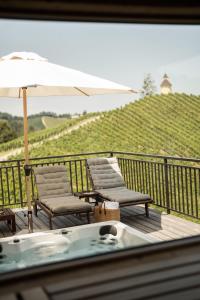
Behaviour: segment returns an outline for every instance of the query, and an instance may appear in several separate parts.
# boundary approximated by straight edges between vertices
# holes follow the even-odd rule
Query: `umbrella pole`
[[[30,174],[31,170],[29,164],[29,160],[28,141],[28,127],[27,108],[27,88],[22,88],[23,92],[23,102],[24,122],[24,145],[25,163],[25,167],[24,165],[25,173],[25,177],[26,193],[28,209],[28,227],[29,233],[33,232],[33,222],[32,215],[31,196],[31,189]]]

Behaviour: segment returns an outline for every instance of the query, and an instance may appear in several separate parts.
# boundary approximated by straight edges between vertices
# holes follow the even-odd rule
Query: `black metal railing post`
[[[169,185],[168,170],[168,163],[167,158],[164,158],[164,173],[165,187],[165,191],[166,203],[167,213],[170,214],[170,204],[169,189]]]

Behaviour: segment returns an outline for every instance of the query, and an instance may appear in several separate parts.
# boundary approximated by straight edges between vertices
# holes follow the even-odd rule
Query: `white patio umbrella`
[[[33,231],[31,199],[30,176],[28,144],[28,131],[27,108],[27,97],[48,96],[68,96],[72,95],[77,96],[89,96],[103,94],[110,94],[114,93],[118,94],[123,93],[134,93],[135,91],[128,87],[78,71],[48,62],[48,60],[34,53],[28,52],[15,52],[0,58],[0,97],[23,98],[24,126],[24,141],[25,163],[26,192],[28,208],[28,220],[29,232]]]

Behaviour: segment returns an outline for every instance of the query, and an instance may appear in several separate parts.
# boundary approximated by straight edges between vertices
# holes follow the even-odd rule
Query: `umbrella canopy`
[[[100,94],[123,93],[131,93],[135,92],[130,88],[110,81],[86,74],[82,72],[50,63],[44,58],[34,53],[22,52],[15,52],[0,58],[0,97],[4,97],[23,98],[24,124],[24,142],[26,191],[28,207],[28,216],[29,232],[33,231],[31,199],[30,166],[29,168],[28,137],[27,101],[27,96],[33,97],[50,96],[65,96],[69,95],[82,96],[90,96]]]
[[[0,61],[0,96],[5,97],[11,97],[18,98],[22,97],[22,93],[20,89],[23,87],[28,87],[27,92],[27,96],[31,96],[35,97],[40,96],[65,96],[69,95],[82,96],[89,96],[101,94],[122,93],[131,93],[135,92],[131,88],[94,76],[72,69],[68,68],[48,62],[47,60],[34,53],[22,52],[15,52],[1,58]]]

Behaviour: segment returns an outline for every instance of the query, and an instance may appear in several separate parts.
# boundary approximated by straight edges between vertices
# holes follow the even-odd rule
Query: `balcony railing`
[[[86,159],[90,157],[97,157],[101,156],[106,157],[113,156],[117,156],[121,170],[128,188],[144,193],[148,193],[153,199],[155,205],[166,209],[169,214],[171,210],[200,220],[200,159],[172,157],[153,155],[122,152],[117,152],[109,151],[107,152],[85,153],[70,155],[57,156],[33,158],[30,161],[32,168],[39,166],[59,164],[65,165],[68,175],[71,180],[71,187],[73,192],[91,190],[90,180],[86,171]],[[26,206],[25,193],[24,166],[24,160],[0,161],[0,207],[22,207]],[[32,197],[36,198],[36,192],[33,175],[32,178]]]

